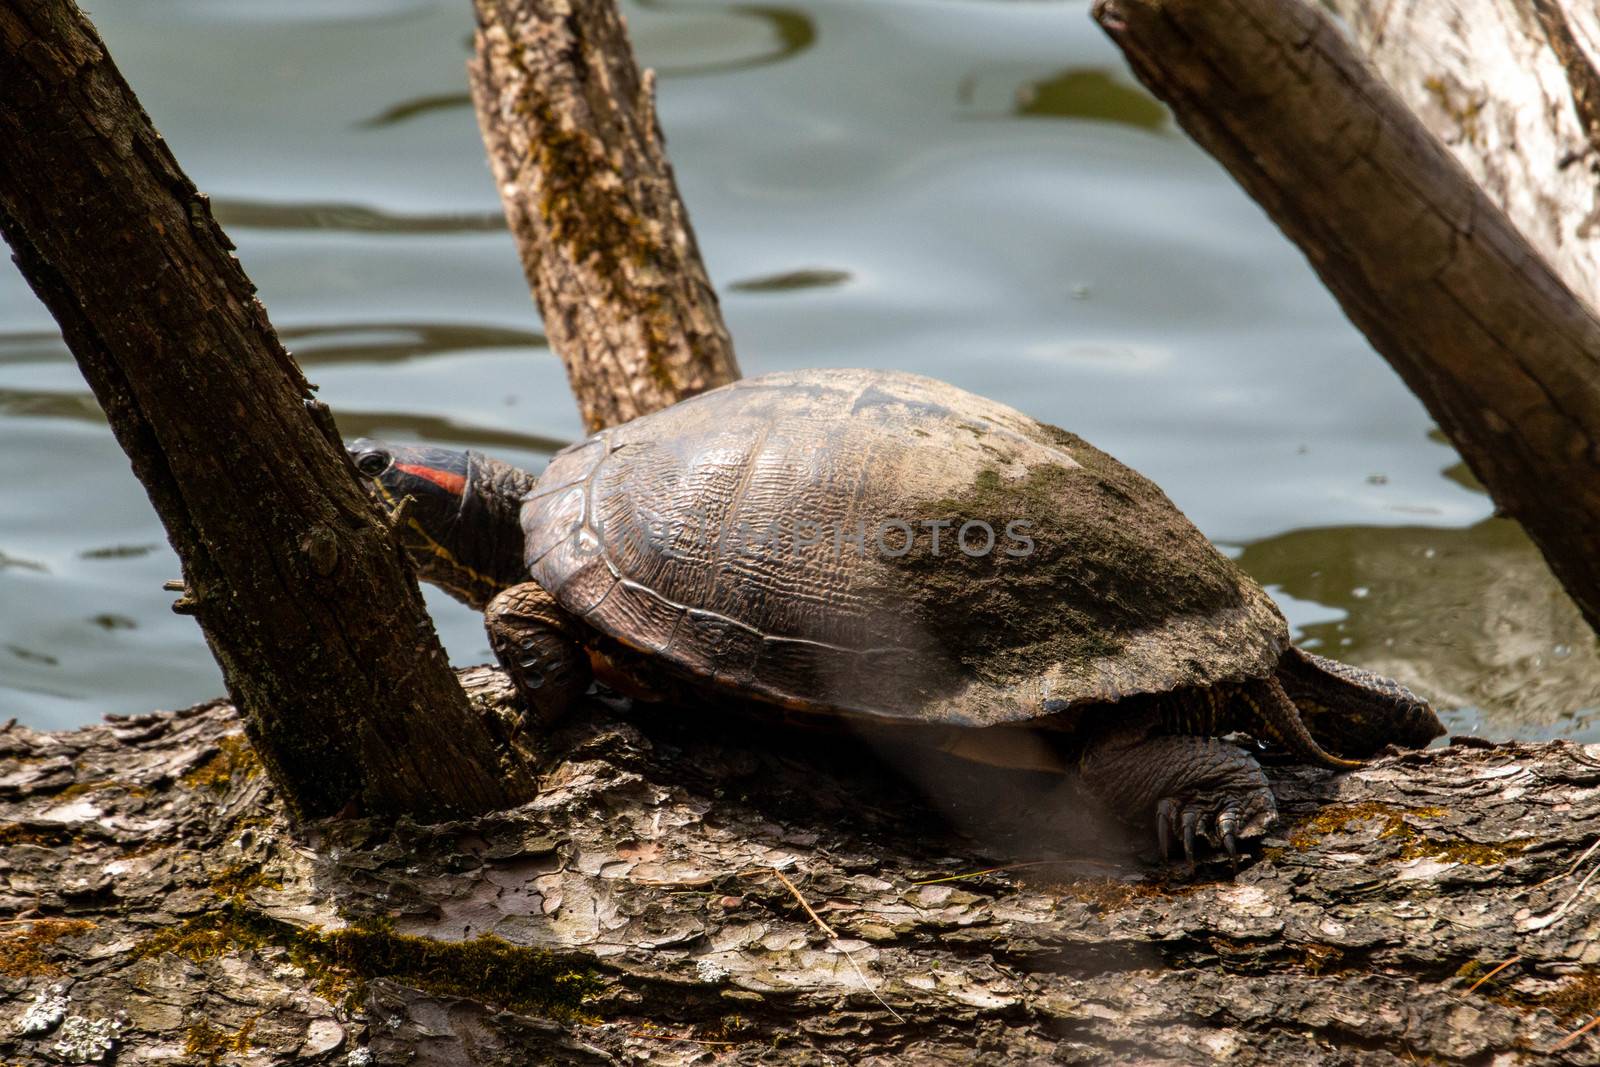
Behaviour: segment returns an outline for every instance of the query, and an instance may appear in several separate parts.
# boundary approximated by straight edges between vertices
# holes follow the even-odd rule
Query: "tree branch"
[[[67,0],[0,0],[0,226],[25,277],[52,313],[164,524],[183,565],[189,600],[265,763],[301,812],[321,816],[359,799],[368,809],[429,815],[501,808],[521,796],[522,780],[500,775],[490,735],[472,713],[448,668],[404,556],[357,485],[331,427],[299,369],[283,348],[206,202],[179,167],[83,15]]]
[[[1520,520],[1590,623],[1600,629],[1600,322],[1389,88],[1371,73],[1332,22],[1304,0],[1099,0],[1094,14],[1149,88],[1170,104],[1183,127],[1227,168],[1302,250],[1351,318],[1419,396],[1504,512]]]
[[[551,344],[563,360],[588,429],[618,424],[739,377],[732,346],[667,159],[655,114],[653,73],[639,74],[623,23],[612,0],[566,4],[539,0],[477,0],[476,58],[469,67],[473,96],[497,185]]]
[[[1390,0],[1328,0],[1327,6],[1344,18],[1366,59],[1576,293],[1595,306],[1600,299],[1600,71],[1600,9],[1588,0],[1434,0],[1424,3],[1395,3]]]

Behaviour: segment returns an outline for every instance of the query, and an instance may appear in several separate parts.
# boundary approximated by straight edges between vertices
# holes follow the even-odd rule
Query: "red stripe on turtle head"
[[[415,464],[396,462],[393,467],[415,477],[424,479],[454,495],[459,495],[465,491],[466,480],[464,474]]]

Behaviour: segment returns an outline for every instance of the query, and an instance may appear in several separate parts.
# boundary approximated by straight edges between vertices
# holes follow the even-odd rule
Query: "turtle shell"
[[[982,726],[1014,722],[1130,696],[1269,675],[1289,641],[1285,622],[1265,592],[1215,549],[1153,483],[1074,435],[942,382],[903,372],[812,369],[746,379],[602,432],[557,454],[522,507],[531,576],[583,623],[707,687],[810,711]]]

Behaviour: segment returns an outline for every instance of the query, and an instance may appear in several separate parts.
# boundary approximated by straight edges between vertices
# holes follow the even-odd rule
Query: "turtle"
[[[1397,682],[1297,647],[1271,597],[1196,529],[1155,484],[1077,436],[944,382],[898,371],[829,369],[781,372],[740,380],[594,434],[558,452],[539,476],[475,452],[357,440],[348,452],[372,493],[397,508],[395,527],[423,577],[484,614],[491,647],[539,724],[564,716],[598,678],[625,693],[708,697],[804,718],[909,726],[954,739],[942,747],[999,764],[1043,746],[1050,768],[1075,771],[1086,791],[1122,817],[1153,822],[1162,856],[1178,841],[1191,862],[1199,839],[1237,859],[1240,840],[1262,835],[1277,819],[1276,802],[1259,762],[1235,734],[1329,768],[1350,768],[1390,744],[1421,747],[1444,731],[1430,705]]]

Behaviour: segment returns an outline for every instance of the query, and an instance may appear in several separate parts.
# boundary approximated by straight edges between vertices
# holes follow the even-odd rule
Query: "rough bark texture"
[[[1249,1064],[1594,1063],[1600,1034],[1562,1041],[1600,1009],[1600,921],[1592,846],[1600,820],[1600,747],[1565,743],[1456,747],[1381,759],[1351,775],[1298,767],[1270,768],[1286,821],[1233,881],[1218,867],[1189,882],[1156,879],[1057,784],[927,756],[903,765],[915,788],[858,741],[596,705],[543,743],[543,794],[528,806],[465,823],[386,827],[364,820],[318,823],[296,836],[240,735],[234,710],[220,703],[46,735],[15,726],[0,733],[0,1012],[0,1062],[52,1062],[64,1035],[114,1034],[117,1063],[344,1063],[364,1045],[379,1064],[1112,1062]],[[482,667],[466,673],[473,697],[492,712],[509,693],[505,676]]]
[[[564,361],[585,423],[591,431],[645,414],[740,377],[733,349],[675,183],[655,114],[653,73],[640,74],[613,0],[477,0],[476,57],[469,68],[475,106],[505,210],[552,346]]]
[[[67,0],[0,0],[0,226],[22,272],[54,316],[182,559],[192,607],[268,766],[306,815],[326,815],[357,799],[371,809],[422,814],[486,810],[517,798],[517,781],[497,774],[493,744],[454,681],[401,552],[356,484],[324,409],[313,405],[309,385],[282,347],[206,202],[184,175],[82,14]]]
[[[1570,286],[1593,306],[1600,306],[1600,9],[1588,0],[1327,0],[1327,5],[1345,19],[1367,59]]]
[[[1099,0],[1095,16],[1126,54],[1139,78],[1172,107],[1184,129],[1222,162],[1303,251],[1350,317],[1420,397],[1504,512],[1521,521],[1590,623],[1600,630],[1600,322],[1394,93],[1370,71],[1329,18],[1302,0]]]

